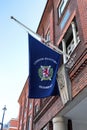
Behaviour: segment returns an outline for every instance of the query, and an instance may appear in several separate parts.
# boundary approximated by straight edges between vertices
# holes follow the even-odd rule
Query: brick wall
[[[86,67],[84,68],[83,69],[73,80],[72,83],[72,96],[74,97],[85,87],[87,87],[87,67]]]
[[[18,120],[16,119],[11,119],[9,123],[9,128],[7,129],[12,130],[17,130],[18,128]]]
[[[85,86],[86,88],[87,82],[87,70],[86,66],[82,65],[84,64],[86,59],[84,57],[86,57],[86,46],[84,46],[84,42],[85,44],[87,40],[87,0],[84,0],[84,3],[83,0],[69,0],[67,6],[64,11],[65,12],[66,12],[68,9],[70,14],[69,19],[65,24],[64,28],[62,30],[61,27],[61,23],[64,17],[65,17],[65,14],[64,12],[60,20],[58,20],[57,12],[57,8],[59,4],[60,0],[53,0],[54,4],[54,12],[53,9],[52,11],[53,7],[50,7],[51,9],[48,16],[47,10],[46,8],[46,13],[44,19],[45,22],[41,21],[41,24],[43,24],[43,26],[47,25],[46,21],[50,21],[51,33],[52,35],[51,35],[52,38],[54,37],[55,38],[54,40],[57,46],[60,43],[72,21],[75,16],[76,18],[78,30],[80,37],[81,42],[80,43],[75,50],[72,56],[75,54],[76,54],[76,58],[75,56],[73,67],[70,69],[70,73],[69,74],[71,79],[72,91],[72,97],[76,96]],[[41,110],[41,114],[40,114],[36,117],[35,124],[35,130],[39,130],[53,118],[56,114],[60,112],[61,108],[62,110],[64,106],[63,106],[60,98],[56,100],[48,110],[47,108],[43,115],[42,116],[43,110]],[[44,27],[44,32],[46,31]],[[83,54],[82,58],[81,60],[81,54],[82,56]],[[82,62],[83,60],[84,58],[84,62]],[[40,26],[39,26],[40,28],[42,27]],[[53,27],[53,32],[52,30]],[[52,36],[53,35],[54,35],[56,36]],[[80,67],[83,66],[82,68]],[[54,17],[54,21],[53,19]],[[47,20],[48,19],[50,20]]]
[[[82,28],[83,36],[84,42],[82,43],[86,43],[87,41],[87,0],[82,1],[84,0],[77,0],[78,4],[78,10],[80,23],[81,24],[80,28]],[[80,2],[79,3],[79,1],[80,1]]]

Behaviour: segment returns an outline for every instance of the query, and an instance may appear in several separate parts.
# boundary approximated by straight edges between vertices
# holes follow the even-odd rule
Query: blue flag
[[[29,98],[45,98],[49,96],[52,96],[59,95],[59,91],[57,82],[56,77],[59,65],[60,58],[60,54],[59,54],[55,51],[54,51],[39,41],[29,34],[28,33],[29,39]]]

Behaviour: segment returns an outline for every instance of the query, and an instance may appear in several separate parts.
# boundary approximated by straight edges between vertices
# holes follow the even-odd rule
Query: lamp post
[[[7,111],[6,104],[3,109],[3,113],[1,126],[1,130],[3,130],[3,124],[5,113],[6,109]]]

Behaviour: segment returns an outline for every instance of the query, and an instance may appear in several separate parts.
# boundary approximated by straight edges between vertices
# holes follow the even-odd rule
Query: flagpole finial
[[[15,17],[11,16],[11,20],[12,19]]]

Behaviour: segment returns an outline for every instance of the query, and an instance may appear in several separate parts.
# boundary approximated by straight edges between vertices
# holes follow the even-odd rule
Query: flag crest
[[[45,98],[49,96],[52,96],[59,95],[59,91],[57,82],[56,77],[59,65],[60,58],[60,54],[59,54],[42,43],[29,34],[28,33],[29,43],[29,98]]]

